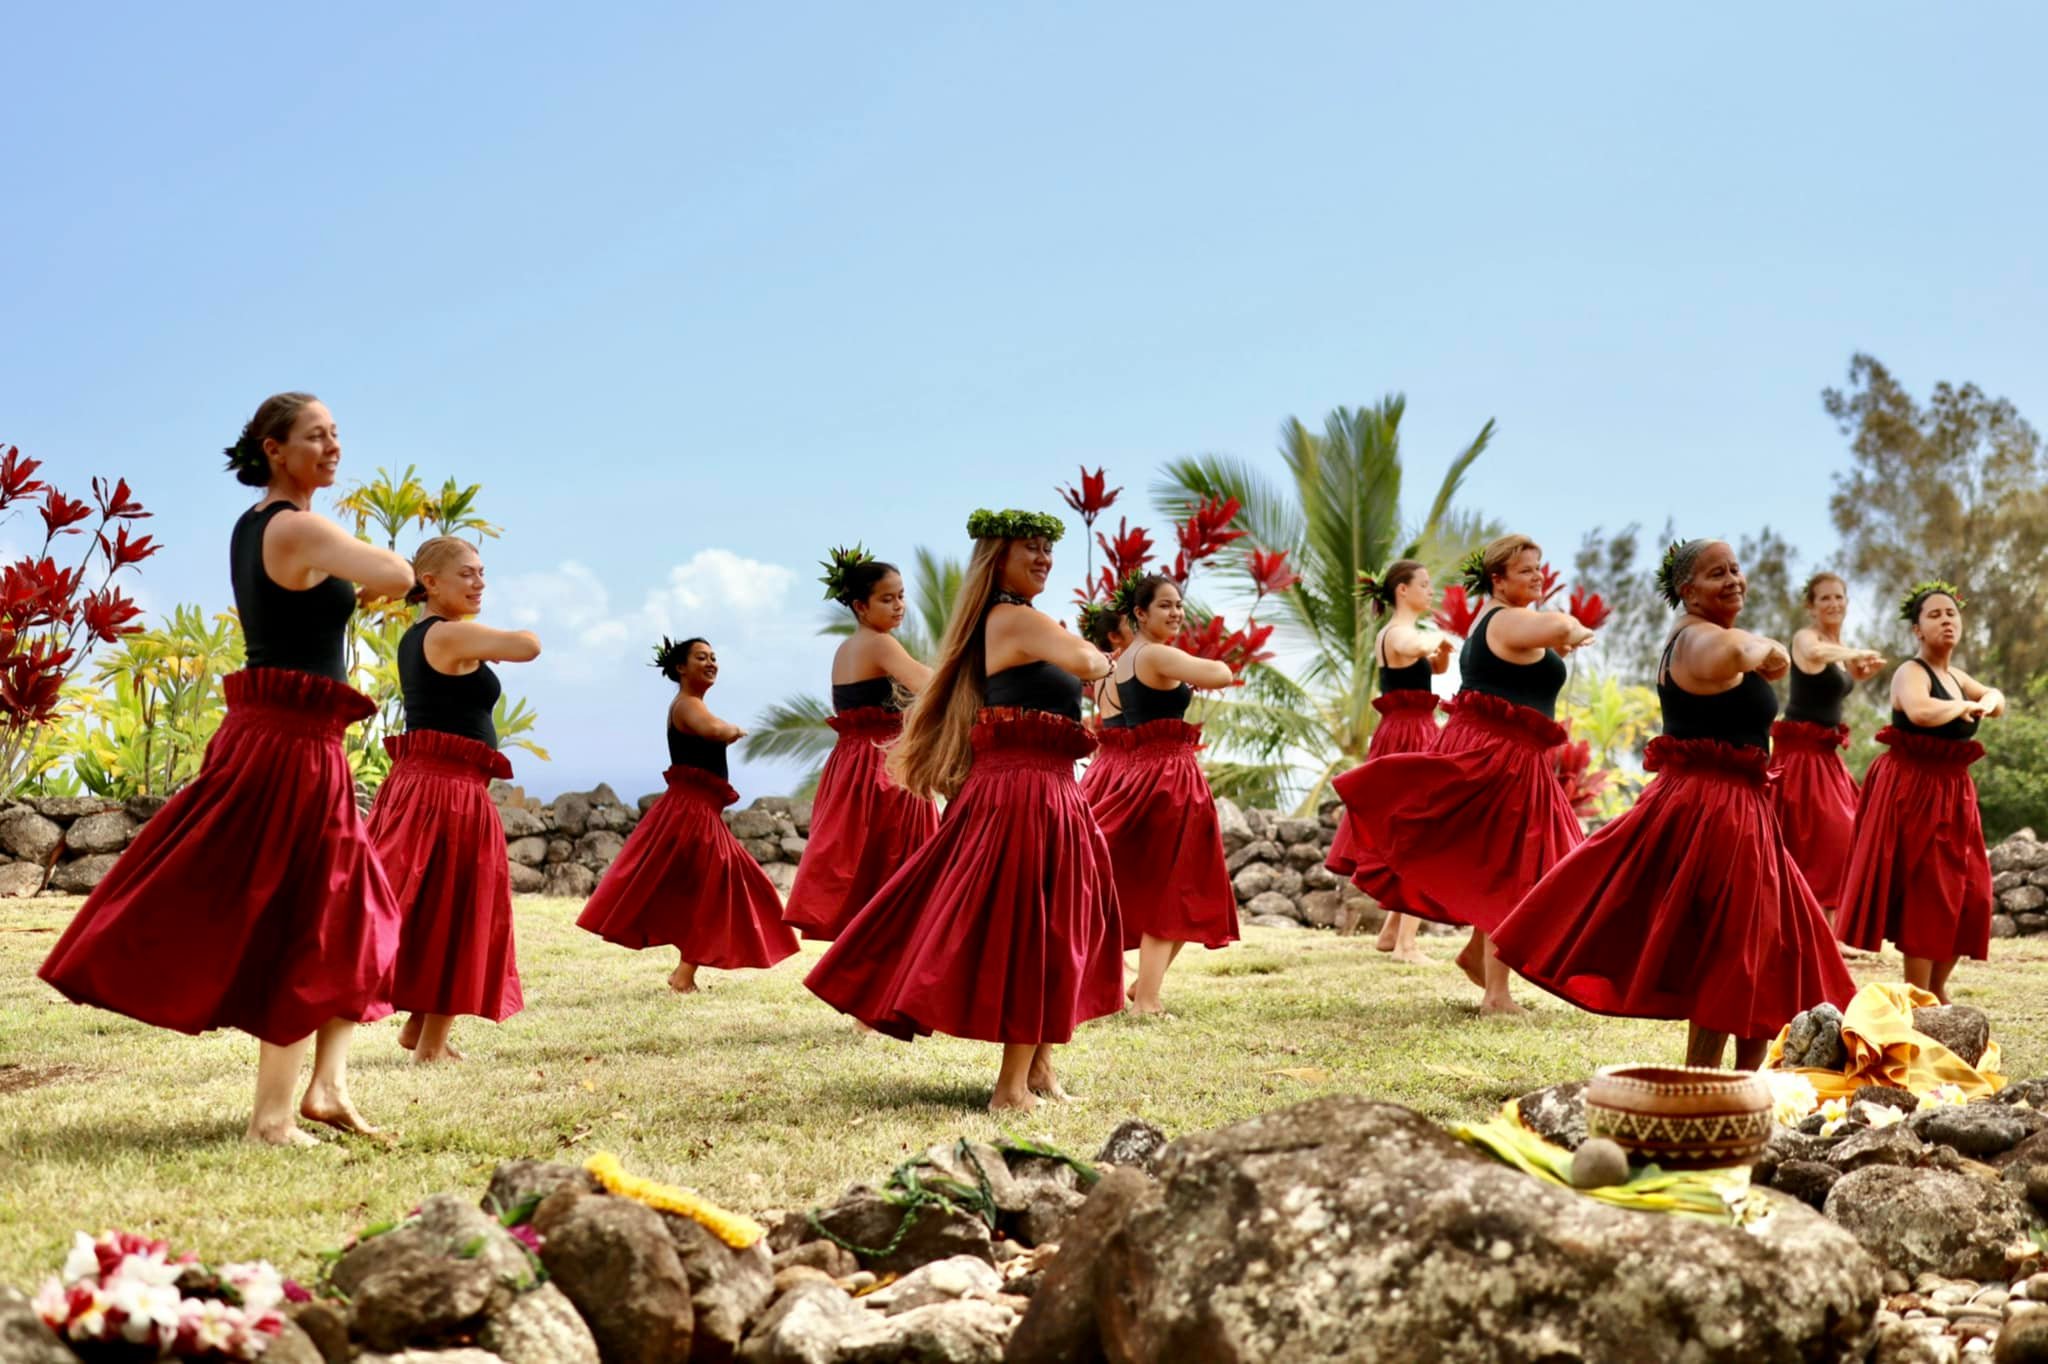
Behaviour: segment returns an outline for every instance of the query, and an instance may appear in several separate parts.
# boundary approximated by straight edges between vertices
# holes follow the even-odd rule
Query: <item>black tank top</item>
[[[1973,738],[1979,727],[1980,721],[1974,718],[1957,717],[1939,726],[1923,727],[1910,721],[1903,710],[1894,707],[1890,724],[1896,729],[1909,733],[1956,741],[1965,741]],[[1931,696],[1939,700],[1955,700],[1944,687],[1936,671],[1922,659],[1916,658],[1910,661],[1919,665],[1928,675]]]
[[[1556,700],[1567,679],[1567,668],[1561,656],[1547,648],[1539,661],[1525,665],[1500,659],[1486,644],[1487,630],[1498,610],[1489,610],[1478,622],[1460,655],[1461,689],[1492,695],[1531,709],[1554,721]]]
[[[1141,641],[1133,650],[1133,671],[1130,678],[1118,680],[1115,684],[1125,725],[1135,727],[1154,720],[1183,718],[1191,703],[1193,687],[1183,682],[1168,688],[1155,688],[1140,681],[1136,673],[1136,654],[1145,645]]]
[[[1656,680],[1665,735],[1675,739],[1713,739],[1741,747],[1769,750],[1770,727],[1779,713],[1776,692],[1763,677],[1754,671],[1745,673],[1736,687],[1720,693],[1705,695],[1684,690],[1670,675],[1670,661],[1682,628],[1665,646]]]
[[[1106,708],[1102,705],[1104,698],[1103,685],[1110,679],[1101,679],[1095,685],[1094,699],[1099,719],[1099,729],[1118,729],[1127,728],[1129,724],[1121,709],[1121,702],[1119,694],[1119,710],[1113,714],[1102,714]]]
[[[1381,693],[1404,691],[1430,691],[1433,674],[1429,657],[1425,655],[1409,665],[1398,667],[1390,665],[1385,649],[1385,636],[1383,632],[1378,643],[1379,679]]]
[[[990,707],[1010,707],[1058,714],[1078,723],[1080,719],[1082,686],[1080,679],[1048,662],[1034,661],[989,674],[983,703]]]
[[[671,721],[667,727],[667,742],[671,764],[710,772],[723,779],[728,777],[727,754],[728,745],[724,742],[679,729]]]
[[[348,623],[356,604],[352,584],[333,575],[311,588],[296,591],[278,585],[263,567],[262,546],[267,525],[278,513],[297,510],[283,501],[242,513],[231,534],[231,582],[245,642],[246,667],[302,671],[347,684],[346,637]]]
[[[888,675],[847,684],[832,683],[832,704],[835,712],[844,712],[856,709],[878,707],[890,710],[897,710],[893,680]]]
[[[472,673],[456,675],[435,670],[425,654],[426,634],[444,619],[430,614],[412,626],[400,640],[397,655],[407,730],[438,731],[473,739],[495,749],[498,745],[492,711],[502,692],[500,680],[487,663],[480,663]]]
[[[1829,663],[1816,673],[1803,672],[1795,663],[1788,677],[1788,701],[1784,713],[1786,719],[1832,727],[1842,725],[1843,705],[1854,685],[1846,669],[1836,663]]]

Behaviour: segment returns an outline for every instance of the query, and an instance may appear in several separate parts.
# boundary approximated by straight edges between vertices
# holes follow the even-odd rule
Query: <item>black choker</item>
[[[1009,592],[1000,590],[995,593],[994,600],[995,604],[1008,604],[1028,607],[1032,606],[1031,599]]]

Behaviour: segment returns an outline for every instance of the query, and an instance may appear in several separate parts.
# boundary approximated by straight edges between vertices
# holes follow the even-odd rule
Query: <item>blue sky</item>
[[[2040,156],[2048,12],[2031,5],[1830,7],[1177,5],[361,6],[320,14],[265,7],[35,7],[7,20],[9,113],[0,123],[0,435],[78,485],[96,471],[130,477],[167,545],[141,582],[147,604],[227,604],[226,529],[246,499],[216,454],[265,393],[306,386],[330,400],[345,434],[345,477],[407,464],[485,484],[492,619],[534,618],[549,653],[506,679],[538,705],[554,763],[515,760],[532,789],[655,787],[664,688],[641,660],[660,628],[712,635],[726,666],[713,706],[744,723],[770,698],[826,683],[813,562],[836,540],[956,549],[973,505],[1054,506],[1053,485],[1101,463],[1138,503],[1160,460],[1206,449],[1271,459],[1278,423],[1402,390],[1414,498],[1489,416],[1500,434],[1467,485],[1467,500],[1568,554],[1586,526],[1634,521],[1732,535],[1771,521],[1817,563],[1834,545],[1825,499],[1846,451],[1817,398],[1864,349],[1915,389],[1968,378],[2048,421]],[[746,795],[787,786],[787,772],[741,768]]]

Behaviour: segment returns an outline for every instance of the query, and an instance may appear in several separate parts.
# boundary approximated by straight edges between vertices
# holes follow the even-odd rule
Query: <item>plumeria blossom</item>
[[[110,1308],[123,1316],[121,1331],[126,1339],[139,1343],[170,1340],[176,1333],[183,1299],[174,1282],[161,1282],[151,1273],[149,1263],[132,1256],[106,1285]]]
[[[1897,1107],[1865,1100],[1855,1104],[1853,1110],[1870,1128],[1881,1129],[1894,1125],[1904,1120],[1905,1112]]]
[[[46,1281],[32,1303],[41,1319],[56,1333],[79,1344],[118,1341],[158,1355],[257,1359],[283,1330],[283,1317],[274,1309],[296,1291],[300,1301],[309,1296],[266,1262],[232,1264],[210,1272],[190,1254],[173,1257],[166,1243],[111,1230],[96,1238],[77,1233],[60,1274]],[[180,1286],[195,1283],[184,1276],[196,1269],[197,1286],[189,1298]]]
[[[1968,1102],[1967,1096],[1959,1086],[1951,1083],[1946,1083],[1937,1086],[1919,1097],[1917,1107],[1922,1110],[1946,1106],[1962,1106]]]
[[[538,1255],[542,1247],[543,1239],[531,1223],[522,1222],[507,1228],[509,1234],[531,1254]]]
[[[1846,1099],[1837,1098],[1825,1101],[1821,1106],[1820,1111],[1824,1121],[1821,1131],[1821,1136],[1833,1136],[1847,1123],[1849,1115],[1849,1103]]]
[[[1820,1102],[1817,1090],[1806,1077],[1790,1071],[1767,1070],[1761,1073],[1772,1095],[1774,1120],[1782,1126],[1795,1126],[1816,1110]]]
[[[272,1310],[286,1299],[285,1281],[279,1271],[267,1262],[228,1264],[219,1269],[218,1274],[222,1281],[233,1288],[241,1300],[241,1305],[250,1313],[259,1315]]]

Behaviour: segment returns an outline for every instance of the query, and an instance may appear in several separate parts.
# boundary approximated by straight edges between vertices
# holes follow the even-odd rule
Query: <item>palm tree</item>
[[[1498,533],[1494,525],[1475,514],[1452,509],[1452,500],[1467,471],[1493,438],[1493,420],[1455,457],[1420,521],[1403,525],[1400,503],[1403,468],[1399,434],[1406,399],[1397,393],[1368,408],[1336,408],[1317,434],[1292,417],[1281,428],[1280,454],[1288,477],[1276,482],[1247,459],[1203,454],[1170,461],[1152,491],[1161,512],[1178,520],[1205,497],[1234,497],[1243,505],[1238,522],[1258,549],[1286,551],[1302,581],[1276,597],[1281,638],[1308,657],[1294,674],[1272,665],[1251,668],[1238,695],[1207,702],[1202,717],[1215,755],[1208,772],[1218,793],[1265,802],[1296,795],[1303,810],[1314,810],[1333,775],[1362,761],[1377,714],[1370,705],[1375,689],[1375,622],[1356,592],[1357,575],[1401,557],[1423,557],[1439,580],[1470,548]]]
[[[826,722],[832,711],[828,702],[814,694],[799,692],[769,706],[756,721],[741,749],[747,759],[794,759],[807,768],[795,794],[811,795],[837,737]],[[964,575],[964,563],[921,548],[915,549],[910,566],[910,612],[896,635],[913,657],[929,662],[935,655]],[[857,628],[849,612],[835,604],[817,632],[821,635],[847,637]]]

